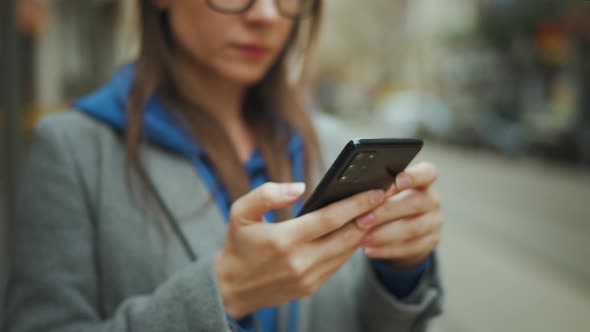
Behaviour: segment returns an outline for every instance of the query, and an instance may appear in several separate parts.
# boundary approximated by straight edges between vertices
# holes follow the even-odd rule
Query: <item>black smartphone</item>
[[[379,189],[387,190],[395,180],[396,175],[404,170],[419,152],[423,145],[423,140],[412,138],[381,138],[379,139],[353,139],[345,146],[308,199],[305,202],[298,214],[300,216],[326,206],[337,201],[365,191]]]

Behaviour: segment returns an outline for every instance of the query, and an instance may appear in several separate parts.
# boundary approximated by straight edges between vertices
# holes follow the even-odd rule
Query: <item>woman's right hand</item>
[[[384,200],[384,192],[379,190],[358,194],[297,218],[274,224],[264,222],[263,215],[270,210],[282,208],[292,205],[303,193],[305,186],[301,183],[266,183],[235,201],[230,210],[230,220],[224,246],[216,261],[216,270],[219,287],[226,311],[233,319],[239,319],[261,308],[276,306],[290,301],[311,295],[343,265],[359,246],[361,240],[366,231],[349,222],[382,204]]]

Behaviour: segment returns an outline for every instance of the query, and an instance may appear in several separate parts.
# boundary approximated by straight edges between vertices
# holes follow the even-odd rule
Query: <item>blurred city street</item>
[[[328,113],[320,116],[337,128],[339,146],[331,146],[328,155],[334,155],[353,137],[423,137],[426,145],[415,161],[432,161],[440,170],[436,188],[442,197],[445,226],[439,254],[445,289],[445,314],[433,323],[432,332],[589,332],[590,324],[590,1],[568,0],[415,0],[381,1],[323,0],[324,17],[313,61],[297,59],[286,68],[291,80],[302,79],[302,105]],[[118,67],[138,61],[140,55],[142,14],[136,6],[142,1],[12,0],[0,3],[0,55],[0,136],[0,251],[0,300],[5,290],[6,263],[9,258],[5,244],[10,235],[6,223],[16,211],[14,202],[17,182],[35,126],[42,117],[68,108],[72,101],[104,85]],[[0,310],[0,326],[5,312]]]
[[[426,141],[424,149],[416,159],[434,162],[438,167],[440,176],[437,186],[442,198],[446,225],[440,252],[446,291],[446,311],[443,318],[439,319],[433,331],[472,332],[518,331],[522,332],[589,331],[590,324],[590,248],[587,244],[590,237],[590,171],[538,160],[505,158],[495,153],[457,147]],[[376,120],[365,124],[350,123],[351,132],[342,136],[343,145],[349,137],[396,137]]]

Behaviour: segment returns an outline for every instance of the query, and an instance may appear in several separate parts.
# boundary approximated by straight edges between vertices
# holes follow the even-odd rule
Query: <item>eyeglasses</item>
[[[302,18],[314,11],[317,4],[317,0],[274,0],[281,15],[291,18],[296,19]],[[214,10],[224,13],[233,14],[243,13],[250,9],[255,4],[256,0],[206,0],[207,4]]]

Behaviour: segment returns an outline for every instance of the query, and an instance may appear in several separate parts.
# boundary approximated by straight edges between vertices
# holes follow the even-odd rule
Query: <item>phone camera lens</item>
[[[366,153],[358,153],[354,159],[353,162],[359,162],[364,160],[365,158],[366,160]]]

